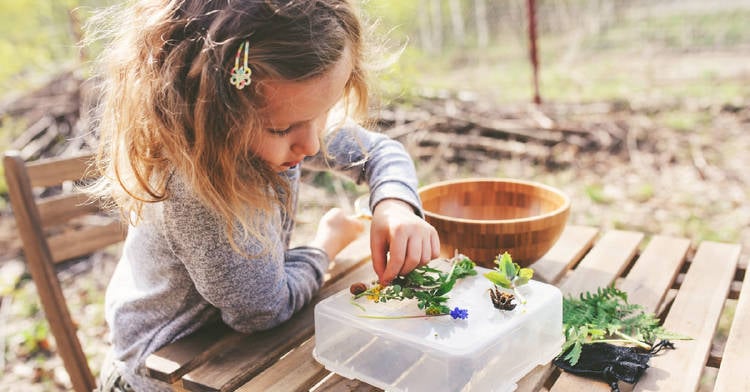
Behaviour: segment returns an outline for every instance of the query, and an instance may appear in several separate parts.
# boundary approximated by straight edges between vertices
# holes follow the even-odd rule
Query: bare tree
[[[477,30],[477,42],[479,47],[483,48],[488,46],[489,42],[489,31],[487,19],[487,9],[486,5],[485,0],[474,0],[475,6],[475,14]]]
[[[417,12],[417,20],[418,26],[421,45],[423,50],[428,53],[434,53],[435,51],[430,30],[430,24],[428,16],[426,12]],[[427,3],[431,0],[419,0],[418,9],[423,10],[427,9]]]
[[[430,0],[429,4],[430,6],[431,25],[432,29],[432,35],[434,46],[437,52],[442,51],[443,47],[443,34],[442,11],[442,0]]]
[[[454,38],[457,43],[462,46],[465,45],[465,33],[463,15],[461,5],[459,0],[449,0],[448,2]]]

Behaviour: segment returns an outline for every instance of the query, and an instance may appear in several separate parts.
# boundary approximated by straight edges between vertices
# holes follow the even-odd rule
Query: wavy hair
[[[290,208],[280,202],[279,194],[289,191],[289,184],[251,153],[251,147],[263,130],[258,114],[264,103],[255,81],[266,79],[303,81],[323,74],[342,57],[344,50],[351,50],[353,71],[346,85],[344,103],[351,114],[365,114],[368,94],[362,26],[357,10],[349,0],[137,0],[133,6],[112,8],[92,24],[98,31],[96,39],[107,39],[101,60],[103,77],[98,129],[102,133],[96,164],[104,179],[89,189],[96,195],[112,199],[130,224],[138,224],[145,203],[159,202],[169,198],[167,183],[174,172],[181,174],[196,195],[224,221],[226,233],[235,250],[240,250],[234,239],[238,223],[244,239],[252,235],[267,246],[271,243],[259,226],[259,217],[269,215],[277,207]],[[247,39],[250,43],[249,64],[254,82],[240,91],[228,82],[237,50]]]

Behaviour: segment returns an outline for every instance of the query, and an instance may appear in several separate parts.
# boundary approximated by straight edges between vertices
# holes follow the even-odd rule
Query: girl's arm
[[[329,258],[325,251],[316,247],[301,247],[287,250],[280,225],[273,222],[281,217],[267,217],[268,223],[264,229],[274,241],[271,252],[260,254],[261,246],[254,238],[241,238],[241,230],[237,230],[236,243],[241,244],[250,257],[239,254],[230,246],[223,225],[219,218],[178,186],[169,200],[163,203],[163,231],[172,253],[166,257],[180,259],[180,269],[184,268],[185,273],[174,271],[175,279],[181,279],[186,273],[195,289],[206,302],[219,309],[223,321],[235,330],[247,333],[273,327],[288,319],[310,301],[321,286],[329,263]],[[184,306],[197,306],[186,302]]]
[[[370,207],[374,212],[374,207],[384,199],[390,198],[402,200],[412,206],[414,213],[423,216],[421,202],[417,193],[418,182],[413,162],[401,143],[391,139],[385,135],[367,130],[352,121],[348,121],[342,128],[329,134],[320,153],[305,160],[304,166],[316,170],[333,170],[346,176],[358,184],[365,183],[369,186],[370,194]]]
[[[436,230],[424,220],[419,197],[417,191],[417,178],[413,162],[401,144],[384,135],[368,131],[352,123],[348,123],[344,128],[330,135],[326,142],[327,156],[322,153],[304,163],[320,169],[330,168],[343,172],[358,183],[365,182],[370,186],[370,206],[373,212],[373,220],[371,232],[371,246],[373,266],[381,284],[386,285],[398,275],[403,275],[439,256],[440,245]]]

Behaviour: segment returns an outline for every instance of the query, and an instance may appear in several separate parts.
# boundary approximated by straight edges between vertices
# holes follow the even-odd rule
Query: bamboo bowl
[[[495,268],[494,260],[497,255],[507,251],[520,266],[527,266],[536,261],[549,251],[561,234],[569,216],[571,202],[568,196],[555,188],[534,182],[509,179],[471,178],[436,183],[420,188],[419,193],[423,204],[426,220],[438,230],[441,244],[441,256],[452,257],[456,251],[467,256],[482,267]]]

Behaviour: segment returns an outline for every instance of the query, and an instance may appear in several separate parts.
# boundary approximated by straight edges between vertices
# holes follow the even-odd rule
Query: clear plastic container
[[[423,315],[423,311],[417,308],[416,301],[390,301],[386,303],[374,303],[362,297],[355,302],[360,306],[352,304],[352,296],[348,290],[344,290],[318,303],[315,308],[316,345],[312,355],[329,370],[351,379],[357,379],[389,391],[514,391],[518,380],[538,365],[547,363],[559,353],[564,339],[562,331],[562,294],[556,287],[533,280],[518,289],[527,301],[526,306],[519,303],[513,311],[501,311],[493,307],[488,290],[494,285],[482,275],[489,269],[477,267],[478,275],[459,280],[448,295],[450,308],[458,307],[468,310],[468,319],[454,319],[449,316],[397,319],[377,319],[360,317],[364,315],[388,316]]]

